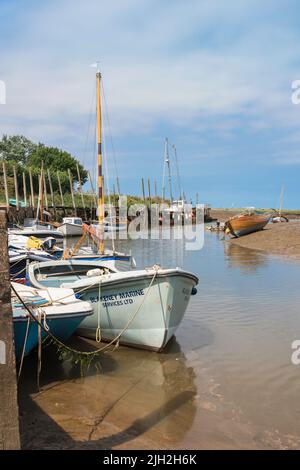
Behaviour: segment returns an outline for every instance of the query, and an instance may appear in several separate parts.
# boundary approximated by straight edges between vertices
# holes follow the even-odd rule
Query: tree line
[[[70,170],[73,181],[78,184],[78,177],[77,166],[78,164],[81,182],[82,186],[88,179],[88,173],[80,162],[73,156],[69,153],[56,147],[47,146],[42,143],[35,143],[21,135],[10,136],[4,135],[0,141],[0,160],[5,162],[9,188],[13,188],[13,168],[15,165],[17,176],[19,194],[23,194],[23,173],[25,173],[27,190],[29,191],[29,173],[31,170],[34,190],[38,194],[39,186],[39,176],[41,172],[42,163],[46,174],[49,169],[54,193],[59,190],[58,181],[58,174],[61,184],[63,193],[70,193],[70,187],[68,169]],[[3,181],[1,181],[1,189],[3,193]]]

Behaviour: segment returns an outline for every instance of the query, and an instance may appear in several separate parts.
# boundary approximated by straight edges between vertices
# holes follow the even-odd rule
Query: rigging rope
[[[120,196],[119,178],[117,166],[116,155],[115,148],[113,140],[111,128],[107,102],[106,95],[104,87],[103,78],[102,79],[102,87],[104,106],[105,110],[104,119],[106,119],[109,134],[111,143],[113,158],[114,168],[116,176],[117,184],[117,191]]]

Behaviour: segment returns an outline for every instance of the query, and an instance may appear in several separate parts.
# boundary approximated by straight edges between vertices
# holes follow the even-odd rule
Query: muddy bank
[[[230,218],[240,213],[241,212],[240,210],[228,209],[224,209],[220,208],[222,209],[211,209],[211,217],[220,221],[220,222],[224,222]]]
[[[211,217],[220,221],[220,222],[224,222],[228,220],[230,218],[241,213],[243,209],[234,209],[218,208],[215,208],[211,209]],[[286,217],[290,220],[295,220],[300,219],[300,216],[299,211],[295,211],[295,214],[291,211],[283,211],[281,215]],[[270,209],[270,213],[273,213],[272,209]],[[275,212],[274,215],[276,215]]]
[[[281,255],[300,260],[300,222],[293,222],[291,223],[269,224],[264,230],[234,239],[233,237],[230,241],[231,244],[251,249],[260,250],[275,255]]]

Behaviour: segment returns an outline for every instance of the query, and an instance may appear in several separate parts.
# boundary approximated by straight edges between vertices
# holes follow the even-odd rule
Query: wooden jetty
[[[1,258],[0,279],[0,308],[1,312],[0,319],[0,450],[20,449],[20,444],[17,395],[16,373],[15,354],[13,338],[13,323],[12,318],[11,295],[7,238],[7,216],[6,211],[0,210],[0,254]]]

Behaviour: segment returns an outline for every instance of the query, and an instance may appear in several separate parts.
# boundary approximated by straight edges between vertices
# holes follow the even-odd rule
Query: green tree
[[[68,169],[70,169],[71,174],[74,181],[78,181],[77,168],[78,163],[81,179],[81,184],[83,184],[87,181],[88,177],[88,173],[87,172],[77,159],[76,159],[69,153],[65,151],[59,149],[55,147],[48,147],[40,143],[39,143],[30,155],[27,161],[27,166],[36,169],[40,169],[43,161],[46,171],[49,167],[49,171],[55,180],[57,171],[61,173],[61,179],[64,179],[63,173],[68,174]]]
[[[2,139],[0,142],[0,158],[9,161],[13,161],[21,165],[26,165],[28,159],[36,147],[37,145],[28,139],[21,135],[11,136],[3,135]]]
[[[27,184],[27,190],[29,190],[29,170],[32,174],[34,190],[36,194],[39,189],[39,179],[42,163],[44,163],[46,182],[48,191],[49,191],[47,170],[49,169],[54,192],[59,190],[57,174],[59,174],[62,190],[66,193],[70,192],[68,169],[70,169],[73,181],[78,182],[77,164],[79,169],[82,185],[88,180],[88,173],[76,158],[69,153],[55,147],[48,147],[41,143],[37,144],[32,142],[24,136],[17,135],[13,136],[4,135],[0,141],[0,159],[6,161],[6,169],[8,178],[13,178],[13,167],[15,165],[17,174],[19,193],[23,194],[23,172],[25,173]]]

